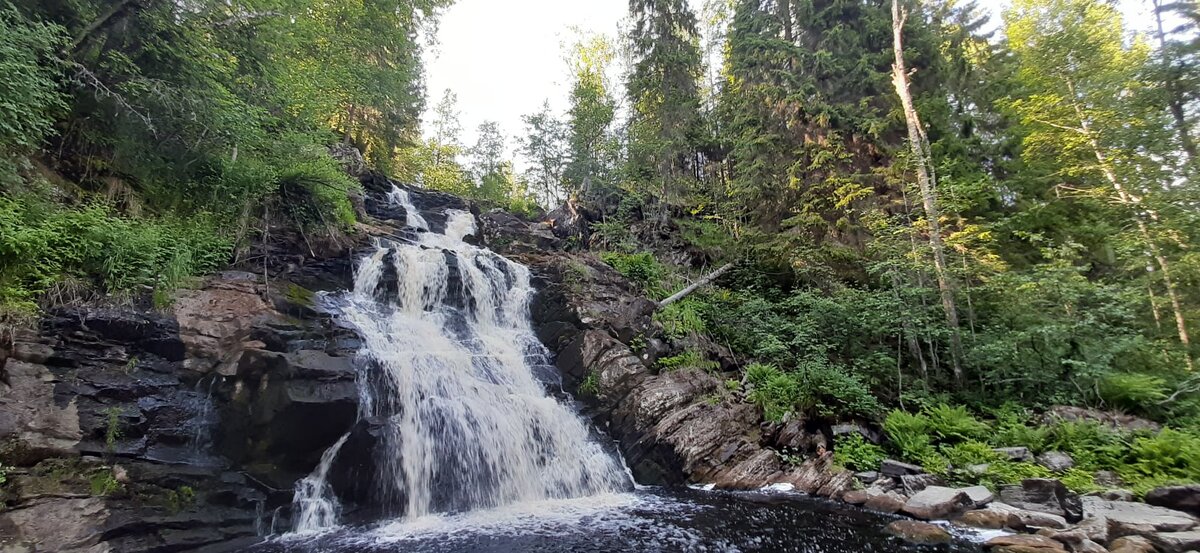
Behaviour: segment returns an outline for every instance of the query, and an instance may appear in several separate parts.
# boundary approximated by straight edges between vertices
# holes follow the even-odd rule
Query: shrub
[[[1111,406],[1129,410],[1145,411],[1146,407],[1162,403],[1168,396],[1169,388],[1165,379],[1147,374],[1131,373],[1113,373],[1105,376],[1098,383],[1099,392],[1102,399]]]
[[[57,53],[65,43],[66,33],[60,26],[32,21],[23,17],[7,3],[0,3],[0,74],[5,75],[0,81],[0,144],[0,158],[16,149],[28,150],[38,147],[46,135],[51,132],[55,113],[65,108],[58,80],[62,68]]]
[[[685,298],[655,312],[653,318],[662,324],[665,333],[669,338],[678,339],[690,335],[704,333],[707,329],[705,321],[701,314],[702,302],[695,298]]]
[[[1137,437],[1130,446],[1127,463],[1119,468],[1119,474],[1133,485],[1133,490],[1137,493],[1143,493],[1156,485],[1168,482],[1200,482],[1200,436],[1167,428],[1157,434]]]
[[[657,363],[660,370],[665,371],[672,371],[681,369],[692,368],[704,371],[713,371],[719,368],[719,364],[713,361],[706,359],[700,352],[689,350],[674,356],[660,358]]]
[[[858,471],[877,470],[886,455],[880,446],[870,443],[860,434],[856,431],[836,437],[834,451],[834,462],[839,465],[848,469]]]
[[[939,450],[951,465],[957,468],[963,468],[978,464],[991,463],[1002,460],[1002,456],[993,450],[992,446],[986,443],[974,440],[970,440],[960,443],[940,446]]]
[[[784,372],[771,365],[752,364],[746,368],[748,380],[756,386],[747,399],[763,408],[767,419],[778,421],[791,412],[800,412],[824,417],[855,416],[869,417],[880,410],[878,401],[858,378],[833,365],[820,360],[807,360],[795,371]]]
[[[666,271],[650,252],[629,254],[614,252],[604,252],[600,254],[602,260],[623,275],[637,284],[649,295],[653,297],[660,297],[665,294],[662,289],[662,280]]]
[[[966,440],[983,436],[988,430],[988,426],[979,421],[963,406],[950,406],[943,403],[925,410],[929,426],[929,432],[944,440]]]
[[[891,443],[906,460],[917,460],[933,452],[932,441],[929,433],[930,423],[929,418],[923,414],[914,414],[899,410],[893,410],[887,416],[884,422],[883,428]]]

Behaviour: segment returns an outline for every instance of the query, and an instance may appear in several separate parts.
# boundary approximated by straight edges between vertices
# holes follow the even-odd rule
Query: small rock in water
[[[922,545],[927,545],[948,543],[952,541],[952,535],[942,527],[929,523],[911,520],[898,520],[889,524],[885,529],[885,533],[901,538],[907,542]]]
[[[861,505],[867,502],[871,496],[866,490],[853,490],[846,492],[842,495],[841,500],[846,503],[852,505]]]
[[[1063,472],[1074,467],[1074,461],[1072,457],[1066,453],[1055,451],[1043,453],[1037,457],[1037,463],[1054,472]]]
[[[899,512],[904,507],[906,499],[905,497],[894,492],[888,492],[872,496],[862,505],[869,510],[890,514]]]

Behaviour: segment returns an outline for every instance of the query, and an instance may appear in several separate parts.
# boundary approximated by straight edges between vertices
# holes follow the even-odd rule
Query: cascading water
[[[463,240],[476,231],[473,215],[448,209],[445,233],[434,233],[403,190],[395,187],[386,199],[394,206],[405,208],[409,228],[420,231],[411,244],[379,238],[374,251],[359,261],[353,290],[338,300],[342,319],[355,327],[363,339],[360,417],[386,421],[377,452],[376,499],[388,513],[409,518],[440,512],[466,511],[529,501],[580,497],[629,489],[633,483],[615,456],[590,435],[588,426],[574,411],[551,396],[534,371],[549,356],[532,331],[527,308],[533,292],[527,268]],[[336,524],[337,506],[325,477],[343,439],[326,453],[319,468],[298,486],[294,503],[297,531],[311,531]]]

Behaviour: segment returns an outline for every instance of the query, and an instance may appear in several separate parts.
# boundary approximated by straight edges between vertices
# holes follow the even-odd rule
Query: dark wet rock
[[[898,520],[891,523],[885,528],[885,532],[911,543],[923,545],[930,545],[948,543],[952,542],[952,535],[942,527],[928,523],[910,520]]]
[[[885,476],[898,477],[906,475],[911,475],[924,474],[925,472],[923,468],[917,465],[905,463],[891,459],[887,459],[881,462],[880,473]]]
[[[1147,493],[1145,497],[1147,503],[1172,509],[1200,514],[1200,483],[1191,485],[1169,486],[1156,488]]]
[[[1059,480],[1042,478],[1025,479],[1020,485],[1005,486],[1000,489],[1000,500],[1010,505],[1023,509],[1048,513],[1064,517],[1069,521],[1078,521],[1082,516],[1082,510],[1079,497],[1067,489]]]

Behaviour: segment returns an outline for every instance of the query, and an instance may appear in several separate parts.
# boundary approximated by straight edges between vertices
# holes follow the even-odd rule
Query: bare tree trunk
[[[660,309],[682,299],[696,290],[712,282],[734,267],[734,263],[728,263],[705,276],[673,295],[659,302],[657,307]]]
[[[929,237],[939,289],[947,323],[951,331],[951,360],[955,381],[960,384],[964,381],[961,365],[962,348],[957,309],[952,278],[949,273],[941,235],[938,209],[936,205],[936,183],[924,131],[913,103],[909,87],[908,75],[903,56],[902,30],[907,14],[900,4],[900,0],[893,0],[892,7],[894,48],[893,83],[904,110],[911,149],[916,162],[917,178],[922,197],[929,229]]]

